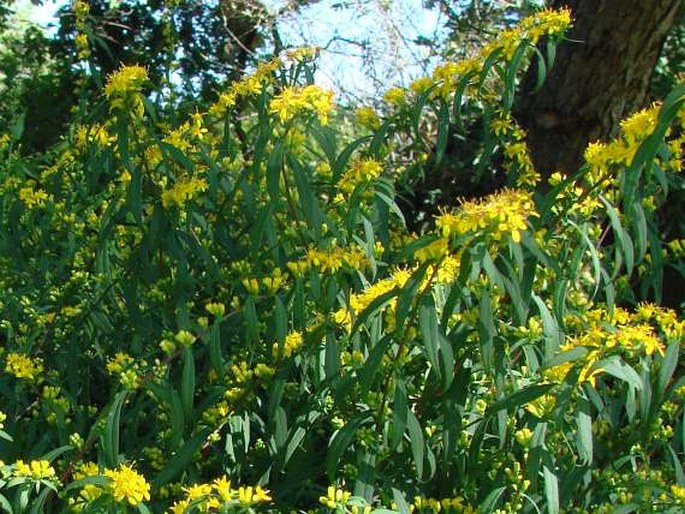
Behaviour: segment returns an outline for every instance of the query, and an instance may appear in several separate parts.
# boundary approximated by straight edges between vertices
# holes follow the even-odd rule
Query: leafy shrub
[[[0,308],[2,327],[0,507],[8,512],[296,512],[558,512],[679,510],[685,502],[683,407],[685,388],[679,356],[685,326],[674,311],[651,304],[630,305],[630,276],[650,274],[665,257],[648,219],[667,193],[668,175],[681,169],[685,89],[681,84],[664,102],[627,119],[617,140],[588,147],[586,165],[573,176],[552,176],[545,194],[537,192],[540,177],[531,166],[523,132],[510,116],[518,70],[532,57],[548,61],[571,19],[568,12],[543,11],[506,32],[471,61],[445,64],[409,89],[388,92],[383,113],[365,107],[352,122],[312,80],[313,51],[305,48],[265,63],[223,92],[217,102],[180,121],[166,113],[163,92],[146,93],[147,69],[125,66],[108,78],[101,103],[82,110],[62,142],[35,160],[21,155],[16,134],[3,135],[0,177]],[[395,185],[407,180],[413,169],[404,152],[431,135],[437,163],[445,149],[448,127],[474,111],[482,112],[489,135],[481,160],[485,171],[495,145],[504,149],[507,188],[441,212],[422,234],[408,231],[397,203]],[[549,55],[535,53],[540,38],[548,40]]]

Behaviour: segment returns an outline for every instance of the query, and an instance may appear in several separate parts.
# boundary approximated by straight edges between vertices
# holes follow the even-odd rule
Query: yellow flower
[[[225,305],[221,303],[207,303],[205,306],[206,311],[216,317],[223,317],[225,313]]]
[[[298,114],[304,112],[316,112],[322,125],[327,124],[329,114],[333,107],[333,92],[325,90],[315,85],[308,85],[303,87],[290,87],[286,88],[278,95],[272,99],[269,106],[269,110],[273,113],[278,114],[281,122],[284,123],[288,121]]]
[[[282,353],[283,357],[290,357],[294,353],[302,346],[303,342],[303,336],[301,332],[297,331],[294,331],[287,334],[283,347]],[[277,343],[275,343],[273,348],[274,356],[278,356],[279,347]]]
[[[364,127],[371,130],[376,130],[380,127],[381,123],[380,119],[375,109],[371,107],[366,106],[358,108],[355,112],[356,118],[359,124]]]
[[[398,105],[404,101],[406,93],[404,89],[398,87],[387,90],[383,97],[386,102],[392,105]]]
[[[18,195],[24,204],[30,209],[37,206],[41,207],[45,205],[46,200],[48,200],[49,196],[45,191],[28,186],[23,188],[19,190]]]
[[[631,144],[638,143],[647,138],[656,128],[659,110],[657,105],[653,105],[651,108],[641,110],[622,121],[620,124],[624,138]]]
[[[346,504],[350,497],[351,497],[351,493],[348,492],[341,489],[337,489],[335,486],[329,486],[327,490],[327,495],[319,497],[319,502],[324,505],[331,509],[335,509],[337,507]]]
[[[141,90],[142,86],[148,79],[147,71],[144,67],[137,65],[131,66],[123,66],[118,70],[109,75],[105,89],[105,95],[110,100],[115,97],[124,97],[132,93],[137,93]]]
[[[204,179],[196,178],[191,178],[177,181],[171,189],[168,189],[162,192],[162,203],[165,208],[175,205],[179,206],[183,206],[185,202],[195,197],[200,192],[207,190],[207,183]]]
[[[195,484],[189,487],[184,487],[183,490],[186,494],[188,500],[193,500],[198,499],[211,494],[212,490],[212,486],[208,484]]]
[[[15,469],[13,475],[16,477],[26,477],[38,480],[43,479],[52,479],[56,478],[56,473],[54,469],[47,460],[31,460],[28,464],[21,460],[15,462]]]
[[[370,182],[376,179],[381,175],[383,168],[381,163],[373,159],[360,159],[353,162],[348,168],[341,178],[338,184],[339,189],[350,195],[359,184]]]
[[[111,374],[117,374],[121,373],[133,365],[134,361],[133,357],[125,353],[121,352],[117,352],[114,357],[110,358],[107,362],[106,367],[107,371]]]
[[[234,496],[235,491],[231,487],[231,482],[225,475],[216,479],[212,482],[212,486],[215,492],[221,497],[222,501],[227,502],[232,500]]]
[[[685,487],[680,486],[675,484],[671,486],[671,491],[674,497],[678,502],[679,504],[681,503],[685,503]]]
[[[175,341],[187,348],[192,346],[196,339],[194,335],[188,331],[184,330],[179,330],[174,337]]]
[[[6,365],[5,370],[17,378],[31,380],[36,380],[43,371],[43,367],[41,359],[32,359],[24,354],[12,353],[8,353],[6,357]]]
[[[146,500],[150,500],[150,486],[142,475],[138,473],[131,467],[127,465],[122,465],[116,470],[106,469],[103,474],[111,479],[109,486],[110,491],[115,500],[122,503],[126,503],[135,506]]]
[[[265,503],[271,501],[271,497],[269,495],[269,491],[261,488],[261,486],[243,486],[239,487],[237,496],[239,503],[245,507],[260,503]]]
[[[475,233],[482,232],[498,241],[509,235],[516,242],[521,242],[521,232],[527,228],[527,219],[532,216],[537,216],[531,193],[522,191],[506,190],[490,195],[482,200],[475,200],[462,203],[459,209],[453,212],[444,212],[436,218],[436,226],[445,238],[468,233]]]

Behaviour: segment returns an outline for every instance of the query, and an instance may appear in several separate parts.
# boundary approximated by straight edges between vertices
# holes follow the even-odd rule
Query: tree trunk
[[[535,93],[530,94],[536,79],[536,65],[531,66],[524,80],[516,110],[518,120],[528,131],[528,141],[536,167],[544,177],[558,170],[573,172],[580,166],[585,148],[589,142],[614,136],[620,120],[645,104],[650,80],[665,38],[677,19],[684,0],[554,0],[554,7],[568,6],[572,10],[575,26],[567,37],[571,40],[559,46],[555,62],[542,88]]]

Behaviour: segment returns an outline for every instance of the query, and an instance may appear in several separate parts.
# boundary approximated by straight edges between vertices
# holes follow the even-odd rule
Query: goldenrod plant
[[[38,158],[26,158],[11,132],[0,138],[0,511],[12,513],[81,513],[320,512],[349,513],[680,512],[685,507],[683,333],[681,314],[657,304],[633,301],[631,281],[671,257],[682,258],[682,242],[663,243],[648,220],[667,197],[668,177],[682,172],[685,119],[685,84],[662,101],[624,121],[616,140],[590,144],[579,172],[543,178],[533,167],[522,130],[510,114],[519,72],[530,59],[548,59],[572,22],[570,12],[543,10],[502,34],[469,61],[444,64],[406,89],[388,90],[382,107],[365,106],[352,115],[312,80],[317,50],[306,48],[284,53],[227,86],[215,102],[179,120],[165,107],[164,91],[151,91],[144,62],[123,67],[108,77],[98,104],[82,104],[62,141]],[[488,196],[455,200],[418,233],[407,229],[395,188],[413,170],[404,152],[414,137],[440,157],[449,129],[472,109],[485,114],[490,149],[502,147],[507,183]],[[79,56],[88,59],[88,38],[79,39]],[[77,21],[87,23],[81,1]],[[536,48],[547,40],[547,57]]]

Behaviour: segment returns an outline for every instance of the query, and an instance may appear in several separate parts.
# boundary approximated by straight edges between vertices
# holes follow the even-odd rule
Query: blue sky
[[[413,42],[419,35],[431,39],[440,34],[443,21],[437,9],[426,9],[420,0],[321,0],[280,19],[279,30],[286,45],[309,44],[328,48],[321,55],[316,82],[349,97],[378,97],[378,89],[385,90],[393,86],[404,84],[425,72],[418,64],[427,58],[427,49]],[[23,13],[44,27],[55,21],[55,11],[67,2],[63,0],[46,0],[42,6],[32,6],[29,0],[21,0],[16,3]],[[266,0],[267,7],[275,12],[283,7],[289,0]],[[354,41],[367,45],[362,47],[350,41]],[[345,8],[335,7],[344,4]]]
[[[282,19],[278,27],[285,40],[293,44],[313,44],[327,47],[320,60],[321,69],[317,78],[321,84],[359,96],[377,96],[378,86],[385,90],[394,85],[405,84],[425,72],[419,65],[428,56],[426,47],[419,46],[413,42],[419,35],[431,39],[440,34],[443,21],[438,10],[424,8],[421,0],[354,0],[347,2],[345,9],[336,9],[342,2],[338,0],[323,0]],[[368,42],[368,49],[363,49],[349,41]],[[269,4],[280,7],[284,2],[277,0],[270,0]],[[375,74],[379,80],[375,81],[368,77]]]

